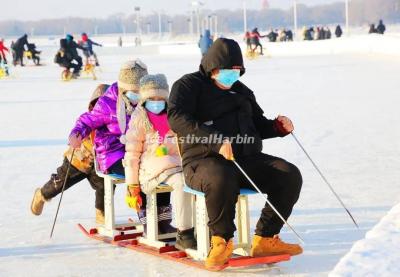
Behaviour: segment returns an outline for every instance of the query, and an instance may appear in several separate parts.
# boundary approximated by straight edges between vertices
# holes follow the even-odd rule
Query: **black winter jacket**
[[[68,41],[65,39],[61,39],[60,42],[60,50],[64,52],[66,56],[67,60],[71,61],[72,60],[77,60],[81,59],[77,51],[77,48],[84,50],[85,49],[74,41]]]
[[[186,137],[204,138],[214,135],[226,137],[234,137],[238,135],[242,137],[254,138],[253,142],[247,144],[232,142],[235,158],[257,154],[262,151],[262,140],[280,136],[274,127],[274,121],[264,117],[263,111],[257,103],[252,91],[239,81],[234,84],[230,90],[222,90],[216,86],[210,76],[213,69],[233,68],[232,66],[242,66],[242,74],[244,73],[243,60],[240,48],[235,41],[227,39],[218,39],[203,58],[198,72],[187,74],[173,84],[168,105],[168,118],[171,129],[177,133],[183,160],[183,166],[195,160],[210,156],[217,156],[223,141],[218,140],[206,143],[199,141],[186,141]]]
[[[28,44],[27,35],[25,35],[23,36],[18,39],[17,40],[13,45],[12,48],[16,51],[23,51],[25,45],[28,46]]]

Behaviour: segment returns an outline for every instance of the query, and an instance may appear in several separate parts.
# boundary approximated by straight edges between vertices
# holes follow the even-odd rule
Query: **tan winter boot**
[[[232,254],[233,250],[233,242],[231,238],[227,243],[224,238],[217,236],[212,236],[211,241],[211,247],[210,252],[209,252],[205,262],[205,267],[209,270],[218,271],[223,269],[223,265],[228,261]]]
[[[102,226],[105,222],[104,212],[102,210],[98,209],[96,209],[96,224],[101,224]]]
[[[292,256],[300,254],[304,251],[303,250],[300,245],[296,244],[292,244],[286,243],[281,240],[277,234],[273,238],[267,237],[263,237],[255,235],[252,242],[252,246],[251,250],[250,255],[254,257],[270,256],[273,255],[288,254]]]
[[[37,190],[36,188],[31,204],[31,210],[34,215],[41,215],[43,208],[44,204],[46,200],[43,195],[40,188],[38,188]]]

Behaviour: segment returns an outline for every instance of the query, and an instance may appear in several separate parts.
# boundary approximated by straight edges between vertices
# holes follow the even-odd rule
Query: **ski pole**
[[[297,237],[299,241],[303,244],[305,244],[304,240],[301,237],[295,230],[283,217],[279,212],[272,204],[269,200],[267,196],[261,192],[261,191],[248,175],[246,173],[238,163],[234,160],[232,160],[233,162],[241,172],[247,179],[251,184],[266,201],[268,204],[272,209],[278,216],[290,229]]]
[[[69,176],[69,173],[71,165],[75,150],[75,148],[74,148],[71,154],[71,156],[70,161],[68,165],[66,174],[62,188],[61,194],[58,205],[55,217],[53,223],[51,231],[50,238],[52,238],[53,233],[57,218],[59,210],[63,195],[66,183]]]
[[[308,158],[323,180],[327,185],[336,198],[340,203],[350,217],[356,227],[359,228],[359,227],[351,213],[347,208],[344,203],[339,196],[335,191],[332,186],[325,177],[313,160],[307,152],[294,133],[292,132],[291,134],[299,146]]]

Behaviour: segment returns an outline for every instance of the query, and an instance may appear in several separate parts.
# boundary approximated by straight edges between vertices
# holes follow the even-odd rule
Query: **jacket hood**
[[[67,41],[71,41],[75,38],[70,34],[67,34],[65,38]]]
[[[107,90],[110,86],[106,84],[101,84],[97,86],[97,87],[94,91],[90,99],[89,106],[90,107],[91,105],[94,106],[94,104]]]
[[[210,30],[206,29],[204,32],[203,37],[208,37],[206,38],[210,37],[211,33],[210,34]]]
[[[201,59],[200,71],[207,76],[211,76],[211,71],[214,69],[230,69],[234,66],[241,66],[240,75],[243,75],[245,72],[242,53],[241,49],[239,45],[235,40],[223,38],[218,38],[212,45],[209,49],[205,56]]]
[[[64,38],[62,39],[60,39],[60,47],[62,48],[66,48],[67,44],[67,40]]]

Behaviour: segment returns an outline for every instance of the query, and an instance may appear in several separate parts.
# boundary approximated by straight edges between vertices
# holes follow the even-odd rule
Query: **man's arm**
[[[264,112],[260,106],[259,106],[253,93],[251,91],[251,99],[253,114],[253,121],[256,128],[262,139],[266,139],[284,136],[288,134],[283,134],[278,127],[278,124],[277,119],[272,120],[267,118],[264,116]]]
[[[97,43],[91,40],[89,41],[94,45],[102,47],[102,44]]]
[[[74,127],[69,135],[78,135],[84,138],[90,135],[91,131],[111,122],[112,121],[111,110],[107,101],[105,97],[100,97],[98,101],[92,111],[84,113],[80,116],[76,122]]]
[[[268,36],[266,35],[262,35],[258,32],[255,33],[258,38],[263,38]]]
[[[87,49],[80,44],[74,42],[77,49],[78,48],[82,50],[83,50]]]

